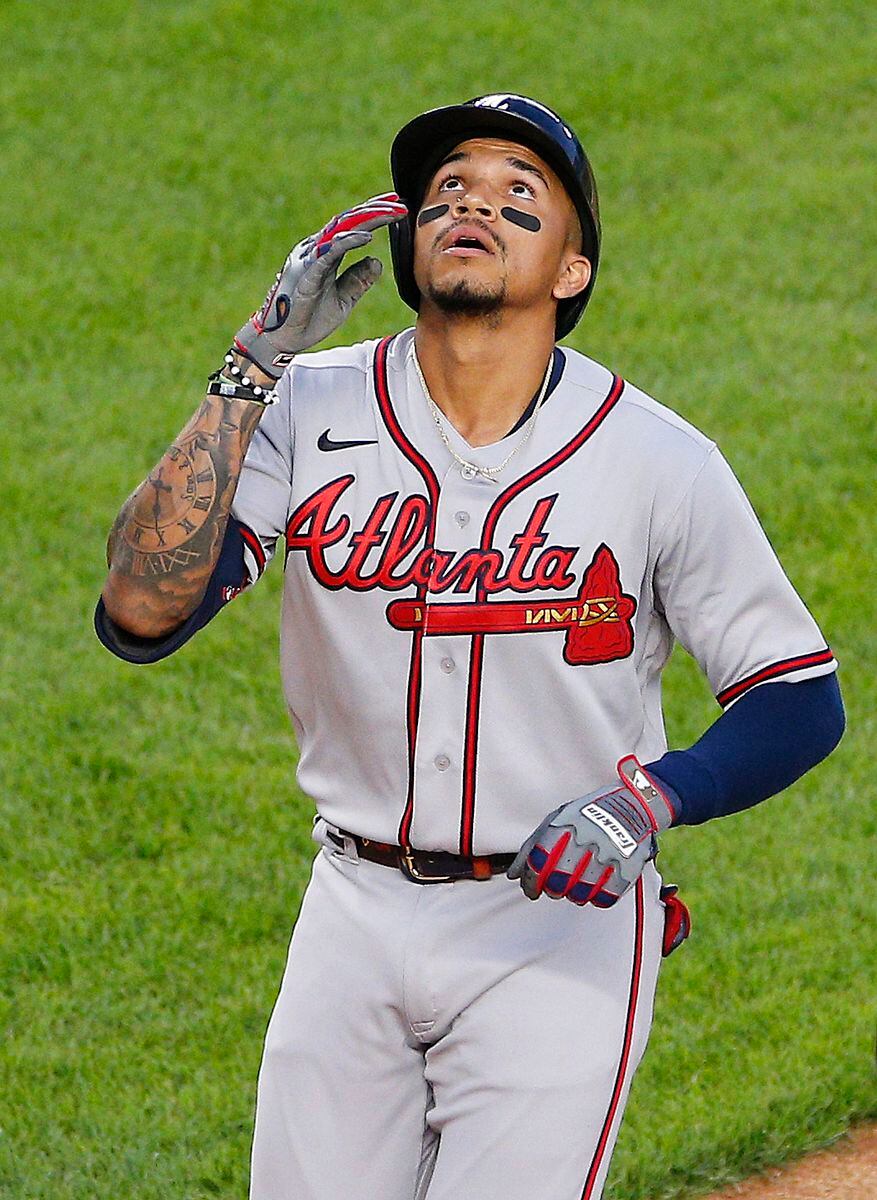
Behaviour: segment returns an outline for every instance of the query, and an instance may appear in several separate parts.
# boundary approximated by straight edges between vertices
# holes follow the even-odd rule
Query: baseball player
[[[292,249],[259,311],[239,330],[198,411],[120,512],[109,538],[109,573],[95,619],[100,640],[124,660],[150,663],[174,651],[240,592],[256,584],[281,542],[285,561],[281,648],[284,691],[299,746],[298,783],[315,801],[317,854],[267,1034],[258,1088],[251,1182],[252,1200],[534,1200],[598,1200],[634,1073],[647,1042],[659,963],[688,933],[688,911],[655,869],[658,834],[742,810],[783,789],[832,750],[844,728],[833,654],[785,575],[729,466],[709,438],[598,362],[557,344],[578,322],[591,295],[599,260],[600,226],[594,177],[579,140],[560,116],[528,97],[499,94],[423,113],[400,131],[390,153],[394,190],[350,209]],[[397,288],[417,314],[416,327],[382,339],[310,354],[378,278],[381,263],[367,256],[338,274],[340,261],[388,225]],[[661,676],[676,638],[697,658],[724,712],[693,748],[668,751],[662,718]]]

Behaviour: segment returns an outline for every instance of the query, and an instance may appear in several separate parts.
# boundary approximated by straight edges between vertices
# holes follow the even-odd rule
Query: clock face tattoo
[[[129,532],[126,537],[131,547],[143,553],[172,551],[190,539],[203,524],[214,502],[216,489],[216,476],[210,455],[195,439],[184,447],[174,446],[168,453],[170,468],[165,464],[148,477]]]

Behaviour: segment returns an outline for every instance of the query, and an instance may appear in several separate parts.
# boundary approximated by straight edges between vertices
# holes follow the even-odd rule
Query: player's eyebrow
[[[550,184],[546,176],[541,169],[534,164],[522,159],[515,157],[508,157],[505,162],[519,171],[526,171],[536,175],[542,182],[547,189],[550,190]]]
[[[470,156],[467,152],[457,151],[446,156],[438,165],[437,170],[450,163],[468,159]]]
[[[520,171],[526,171],[536,175],[549,191],[551,186],[546,175],[539,167],[532,163],[515,156],[510,156],[505,159],[506,164]],[[472,156],[467,152],[457,151],[446,156],[439,164],[436,171],[451,163],[467,160]]]

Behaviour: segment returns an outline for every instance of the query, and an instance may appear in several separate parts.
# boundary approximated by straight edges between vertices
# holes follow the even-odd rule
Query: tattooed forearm
[[[110,532],[107,551],[110,572],[103,594],[110,618],[141,637],[160,636],[181,623],[198,606],[219,555],[228,515],[247,448],[264,409],[258,404],[210,395],[149,475],[123,506]]]

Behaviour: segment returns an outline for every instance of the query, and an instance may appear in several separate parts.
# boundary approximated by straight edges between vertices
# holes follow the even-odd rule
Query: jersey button
[[[456,665],[454,660],[449,657],[443,657],[440,662],[440,668],[444,673],[449,674],[455,670]]]
[[[466,527],[470,519],[469,513],[461,510],[454,514],[454,519],[460,528]]]
[[[450,760],[448,756],[440,753],[435,759],[434,764],[437,770],[442,772],[448,769],[450,765]]]

